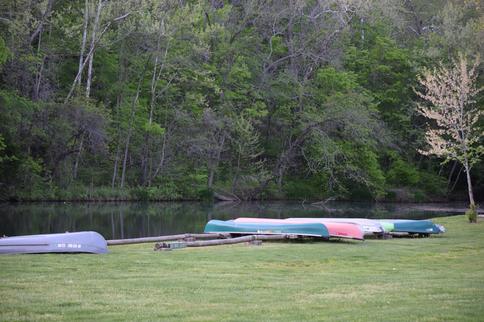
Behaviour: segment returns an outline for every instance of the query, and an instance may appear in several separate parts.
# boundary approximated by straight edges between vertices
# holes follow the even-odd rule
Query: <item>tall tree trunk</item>
[[[84,136],[82,136],[79,145],[79,150],[76,156],[75,164],[74,165],[73,172],[72,176],[74,180],[77,178],[78,169],[81,156],[83,148],[84,138]]]
[[[114,159],[113,172],[111,186],[114,189],[117,179],[119,168],[119,164],[121,149],[121,129],[120,120],[121,118],[120,113],[121,105],[124,100],[124,93],[122,84],[126,81],[126,67],[127,61],[125,55],[125,44],[123,41],[119,47],[118,82],[120,89],[117,93],[116,99],[115,112],[115,119],[117,122],[117,126],[116,133],[117,131],[115,161]],[[118,30],[118,36],[121,36],[122,32],[120,27]]]
[[[45,54],[41,62],[41,64],[36,80],[34,91],[33,100],[39,100],[41,82],[42,80],[42,76],[44,68],[46,58]]]
[[[465,157],[464,161],[464,165],[466,174],[468,190],[469,200],[471,206],[474,206],[475,204],[473,193],[471,178],[470,173],[470,168],[469,163],[467,157]]]
[[[47,4],[47,7],[45,12],[44,13],[38,26],[31,36],[30,39],[30,43],[32,43],[35,39],[38,36],[42,33],[43,27],[47,18],[51,15],[52,11],[53,3],[54,5],[54,0],[49,0]]]
[[[88,69],[87,73],[86,90],[86,97],[89,98],[90,94],[92,78],[92,69],[94,53],[94,49],[96,41],[96,34],[98,30],[101,11],[103,5],[102,0],[99,0],[98,3],[95,19],[92,31],[91,38],[91,43],[90,47],[92,52],[88,59]]]
[[[89,18],[89,0],[85,0],[84,18],[83,27],[83,32],[81,44],[80,55],[78,73],[80,73],[79,82],[80,83],[82,83],[82,69],[84,60],[84,56],[87,39],[87,34]]]
[[[65,104],[69,101],[73,94],[76,87],[79,82],[82,73],[86,65],[86,64],[90,59],[90,58],[93,54],[97,45],[106,31],[108,30],[112,23],[117,22],[123,19],[124,19],[130,15],[130,13],[127,13],[114,19],[107,24],[105,26],[101,32],[100,33],[98,37],[94,42],[84,60],[72,84],[68,94],[64,100],[64,104]]]
[[[44,53],[37,75],[34,87],[33,98],[33,100],[37,100],[39,96],[41,82],[46,56]],[[39,55],[41,50],[42,36],[42,31],[41,29],[39,36],[39,38],[37,48],[37,55]]]
[[[282,185],[284,174],[284,169],[285,168],[281,167],[278,169],[277,182],[278,190],[279,192],[282,191]]]
[[[164,126],[165,130],[165,132],[163,135],[162,146],[160,155],[160,159],[156,168],[155,172],[153,173],[151,168],[150,167],[149,178],[149,183],[147,184],[151,185],[151,182],[158,176],[159,172],[163,169],[165,162],[166,154],[166,150],[169,132],[167,119],[165,118]]]
[[[216,168],[217,168],[220,161],[221,153],[222,152],[226,137],[226,133],[223,133],[219,143],[219,145],[216,151],[216,154],[214,159],[209,159],[208,164],[209,175],[208,178],[207,182],[207,186],[210,190],[213,186],[214,179]]]
[[[156,169],[153,175],[150,175],[148,184],[151,185],[152,180],[156,178],[161,170],[162,170],[165,162],[166,149],[167,133],[165,133],[163,139],[160,157],[160,160]]]
[[[164,66],[164,62],[166,58],[168,47],[165,49],[164,56],[160,65],[160,60],[161,42],[162,38],[165,34],[164,17],[160,21],[156,49],[156,54],[153,69],[151,82],[150,89],[150,100],[149,119],[148,121],[150,126],[152,126],[154,109],[156,101],[158,95],[157,90],[157,86]],[[142,151],[142,184],[149,186],[151,185],[151,169],[152,159],[151,146],[152,138],[150,133],[146,133]]]
[[[42,82],[42,78],[44,70],[44,68],[47,58],[47,54],[43,52],[41,64],[39,68],[39,71],[37,75],[35,84],[34,89],[33,98],[34,100],[38,100],[40,95],[40,89]],[[42,37],[44,33],[43,34],[44,27],[40,28],[40,29],[38,37],[39,37],[37,49],[37,55],[39,55],[41,51]],[[52,24],[49,24],[48,39],[48,43],[50,43],[52,32]],[[49,1],[47,11],[47,15],[50,15],[50,11],[52,10],[53,0]],[[42,24],[46,23],[43,20]],[[45,13],[44,16],[46,15]]]
[[[454,160],[453,165],[449,174],[448,179],[447,185],[447,189],[449,192],[449,188],[452,182],[453,175],[456,168],[458,164],[458,163],[459,162],[455,161]],[[440,176],[440,173],[439,174]]]
[[[68,94],[64,100],[64,104],[65,104],[69,101],[73,94],[75,89],[77,88],[77,84],[81,83],[80,82],[81,76],[84,69],[88,61],[94,52],[95,48],[96,45],[103,33],[107,30],[109,26],[107,26],[103,31],[100,36],[98,40],[96,42],[93,47],[91,47],[82,64],[79,69],[77,74],[72,84]]]
[[[237,154],[237,165],[232,180],[232,193],[235,193],[236,186],[237,186],[241,170],[241,154],[240,149],[239,152]]]
[[[149,163],[148,159],[150,158],[150,143],[149,134],[145,134],[143,142],[144,141],[141,152],[141,174],[140,181],[142,186],[149,186],[147,185],[148,179],[148,165]]]
[[[460,165],[459,170],[454,181],[454,182],[450,188],[449,190],[448,188],[448,194],[449,194],[454,191],[455,188],[460,178],[462,171],[465,168],[461,166]]]
[[[156,90],[158,78],[157,73],[159,57],[159,53],[160,39],[158,38],[157,50],[153,68],[151,83],[150,88],[150,106],[148,123],[151,127],[153,120],[153,113],[156,97]],[[150,179],[149,178],[148,169],[149,159],[151,158],[150,153],[150,148],[151,136],[148,131],[144,136],[142,151],[142,160],[141,164],[142,170],[142,176],[141,181],[143,186],[147,185],[149,186]]]
[[[208,189],[212,189],[213,185],[214,176],[215,172],[215,167],[211,162],[209,165],[209,174],[207,184]]]
[[[111,187],[114,189],[117,178],[117,176],[119,165],[118,166],[119,161],[120,147],[120,143],[118,139],[118,144],[116,150],[115,158],[114,162],[112,180]]]
[[[127,136],[126,139],[124,153],[122,169],[120,188],[124,188],[125,179],[126,175],[126,168],[130,141],[132,133],[134,120],[136,111],[136,107],[138,102],[139,96],[141,89],[142,82],[144,78],[147,67],[151,57],[146,61],[142,74],[139,79],[135,96],[132,102],[131,109],[131,113]]]

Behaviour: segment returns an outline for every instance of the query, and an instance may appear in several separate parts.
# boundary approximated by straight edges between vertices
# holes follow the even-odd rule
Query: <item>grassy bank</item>
[[[290,321],[305,320],[360,321],[438,321],[445,320],[472,321],[483,320],[484,308],[481,304],[484,299],[484,223],[468,225],[463,216],[440,218],[434,221],[447,226],[448,232],[442,236],[418,239],[369,240],[363,242],[283,243],[266,243],[261,246],[236,245],[198,249],[185,249],[169,252],[153,252],[151,244],[113,247],[108,255],[12,255],[0,257],[0,321],[38,320],[130,320],[217,321],[222,320],[245,321],[276,320]]]

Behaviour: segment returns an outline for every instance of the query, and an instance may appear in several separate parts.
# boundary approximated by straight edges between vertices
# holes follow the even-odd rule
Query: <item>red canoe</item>
[[[331,222],[321,220],[320,223],[324,224],[328,230],[330,237],[363,240],[364,238],[364,234],[359,225],[351,223]],[[299,224],[309,222],[308,219],[304,218],[298,219],[299,218],[283,219],[257,218],[252,218],[242,217],[234,220],[234,222],[245,223],[275,223],[286,224],[290,223]],[[311,220],[312,224],[317,221]]]

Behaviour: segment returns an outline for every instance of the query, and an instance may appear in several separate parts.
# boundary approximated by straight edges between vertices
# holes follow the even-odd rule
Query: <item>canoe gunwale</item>
[[[309,237],[313,237],[317,238],[328,239],[329,237],[313,234],[297,234],[291,233],[271,232],[267,231],[255,232],[248,232],[232,231],[234,232],[228,231],[224,231],[224,233],[227,233],[233,235],[283,235],[290,236]]]

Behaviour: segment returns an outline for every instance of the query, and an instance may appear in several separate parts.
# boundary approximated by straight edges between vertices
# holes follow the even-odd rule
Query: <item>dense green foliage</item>
[[[431,67],[438,61],[447,62],[465,48],[464,54],[472,56],[482,51],[482,14],[476,1],[336,1],[107,1],[99,0],[53,1],[7,0],[0,4],[0,179],[0,198],[81,200],[138,199],[152,200],[179,199],[210,199],[214,194],[237,199],[280,198],[317,199],[332,197],[347,199],[439,200],[461,196],[466,181],[459,165],[451,163],[441,166],[438,160],[420,156],[415,152],[424,145],[423,119],[416,114],[416,76],[422,67]],[[482,171],[473,171],[476,197],[482,196],[484,179]]]
[[[364,242],[312,242],[264,243],[260,246],[239,245],[182,249],[169,252],[153,252],[153,244],[110,247],[110,253],[105,255],[13,255],[0,257],[0,319],[4,321],[77,321],[91,320],[110,321],[158,320],[167,321],[342,321],[481,321],[484,314],[484,308],[481,304],[484,293],[484,241],[484,224],[467,225],[463,216],[434,219],[436,223],[443,224],[449,230],[445,235],[426,238],[397,238],[386,240],[368,240]]]

